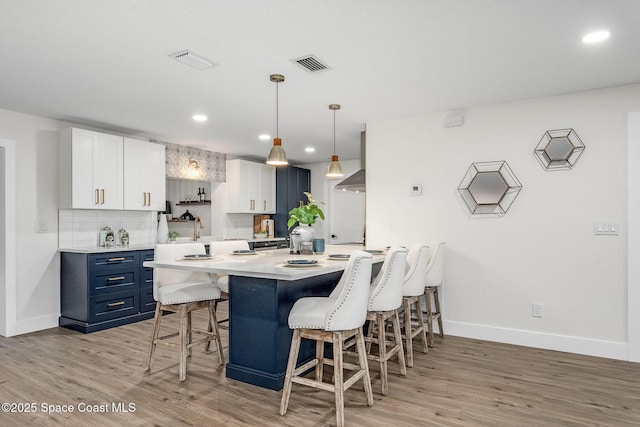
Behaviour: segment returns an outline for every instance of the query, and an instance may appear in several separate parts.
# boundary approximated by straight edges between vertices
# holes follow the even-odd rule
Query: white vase
[[[161,214],[159,220],[158,228],[157,233],[157,240],[156,238],[157,243],[162,243],[160,244],[168,243],[169,238],[168,237],[168,227],[167,218],[165,214]]]
[[[300,236],[300,241],[303,242],[312,242],[314,238],[315,234],[315,232],[313,228],[309,225],[305,224],[301,224],[292,230],[298,232]]]

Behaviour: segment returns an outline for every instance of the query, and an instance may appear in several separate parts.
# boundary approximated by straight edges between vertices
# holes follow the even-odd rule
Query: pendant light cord
[[[278,89],[279,85],[279,81],[276,84],[276,138],[279,138],[279,93]]]
[[[333,128],[333,154],[336,154],[336,135],[335,131],[336,127],[336,111],[334,108],[333,113],[334,113]]]

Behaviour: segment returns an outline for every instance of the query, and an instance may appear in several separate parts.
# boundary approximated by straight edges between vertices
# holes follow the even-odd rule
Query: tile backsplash
[[[155,243],[157,230],[157,211],[122,211],[100,210],[59,210],[59,247],[71,249],[78,248],[90,248],[99,246],[99,230],[107,225],[117,232],[121,227],[128,231],[131,245],[151,245]]]

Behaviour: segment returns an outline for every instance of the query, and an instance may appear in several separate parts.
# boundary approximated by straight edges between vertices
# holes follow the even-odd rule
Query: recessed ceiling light
[[[315,148],[313,147],[306,147],[305,150],[305,152],[311,153],[315,152]]]
[[[583,42],[589,44],[600,42],[605,40],[609,38],[610,34],[610,32],[605,30],[600,30],[602,31],[597,31],[586,34],[582,39]]]
[[[259,137],[260,140],[265,141],[270,140],[271,138],[271,136],[267,134],[260,134]]]
[[[203,122],[207,121],[207,116],[201,114],[197,114],[193,116],[192,119],[197,122]]]

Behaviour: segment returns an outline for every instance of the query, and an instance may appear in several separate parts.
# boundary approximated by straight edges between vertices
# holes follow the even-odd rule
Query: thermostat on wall
[[[415,184],[410,186],[410,195],[413,196],[418,196],[422,194],[422,186],[419,184]]]

